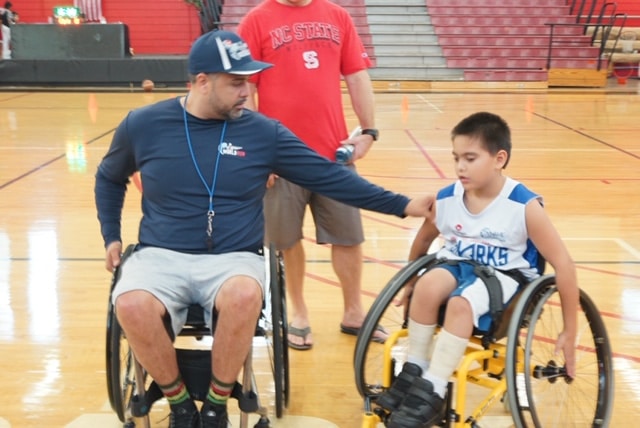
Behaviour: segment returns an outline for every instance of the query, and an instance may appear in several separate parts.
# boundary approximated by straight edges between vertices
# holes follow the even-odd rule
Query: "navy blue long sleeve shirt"
[[[187,132],[179,97],[131,111],[116,129],[110,148],[98,166],[95,185],[95,201],[105,245],[121,239],[121,213],[129,178],[135,171],[140,171],[143,186],[141,219],[138,238],[140,244],[193,253],[225,253],[235,251],[256,251],[262,248],[264,235],[263,199],[269,174],[273,173],[310,190],[357,207],[402,217],[409,201],[407,197],[390,192],[367,181],[350,170],[315,153],[279,122],[252,111],[245,110],[240,118],[227,121],[223,137],[224,120],[201,120],[187,113]],[[207,242],[207,213],[209,209],[209,193],[203,182],[211,189],[215,177],[213,196],[213,222],[212,243]],[[190,154],[189,139],[195,156]],[[201,173],[201,178],[194,163],[194,158]]]

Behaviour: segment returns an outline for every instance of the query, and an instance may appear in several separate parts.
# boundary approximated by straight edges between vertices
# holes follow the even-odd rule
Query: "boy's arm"
[[[435,224],[435,201],[434,201],[429,212],[417,233],[412,243],[408,259],[411,262],[426,254],[432,243],[439,235],[439,232]],[[409,308],[408,304],[414,287],[417,275],[407,282],[404,288],[403,295],[397,306],[404,306],[406,312]],[[408,311],[404,314],[407,315]]]
[[[579,301],[579,291],[577,283],[577,276],[574,263],[562,239],[541,205],[536,200],[528,203],[526,210],[526,221],[528,234],[538,250],[551,265],[554,269],[556,278],[556,283],[560,295],[563,314],[564,329],[557,340],[556,351],[563,350],[567,369],[569,376],[575,377],[575,345],[577,330],[577,313]]]
[[[439,232],[435,224],[435,202],[430,211],[430,215],[426,217],[422,225],[416,235],[411,246],[409,256],[409,261],[412,261],[426,254],[434,240],[439,236]]]

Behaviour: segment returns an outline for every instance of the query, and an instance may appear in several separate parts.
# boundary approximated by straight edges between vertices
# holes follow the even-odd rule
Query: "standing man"
[[[354,144],[354,152],[348,168],[355,169],[353,162],[365,156],[379,135],[375,128],[373,91],[367,70],[371,64],[350,16],[343,8],[327,0],[265,0],[246,15],[237,30],[247,42],[255,58],[275,64],[273,68],[253,77],[251,82],[258,99],[258,110],[267,116],[278,119],[320,155],[335,161],[335,151],[343,144]],[[357,335],[365,316],[361,300],[362,244],[364,237],[359,210],[306,190],[274,175],[265,199],[266,238],[283,251],[290,308],[289,345],[295,349],[310,349],[313,343],[308,312],[303,293],[303,282],[305,274],[305,257],[302,228],[306,206],[310,206],[316,228],[316,241],[320,244],[330,243],[332,264],[342,288],[344,301],[344,312],[340,328],[343,333]],[[341,83],[342,75],[347,86],[352,104],[362,130],[361,134],[349,139],[343,111]],[[377,339],[383,340],[385,336],[381,330]],[[248,107],[253,107],[249,98]]]
[[[11,9],[13,5],[10,1],[6,1],[3,8],[0,8],[0,15],[2,22],[2,59],[11,59],[11,27],[15,22],[14,13]]]

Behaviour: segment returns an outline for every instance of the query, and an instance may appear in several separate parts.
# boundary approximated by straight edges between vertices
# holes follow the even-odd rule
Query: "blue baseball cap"
[[[193,75],[200,73],[225,73],[239,75],[251,75],[273,66],[273,64],[254,60],[245,41],[240,38],[236,33],[228,31],[216,30],[207,33],[199,37],[193,44],[189,53],[188,62],[189,73]]]

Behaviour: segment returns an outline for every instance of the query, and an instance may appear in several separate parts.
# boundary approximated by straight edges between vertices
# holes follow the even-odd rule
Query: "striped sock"
[[[219,381],[213,374],[212,376],[209,391],[207,397],[207,401],[212,404],[217,405],[226,405],[235,384],[236,383],[226,383]]]
[[[172,406],[178,405],[184,402],[190,398],[189,393],[183,380],[180,375],[175,381],[168,385],[158,385],[164,395],[167,399],[168,403]]]

